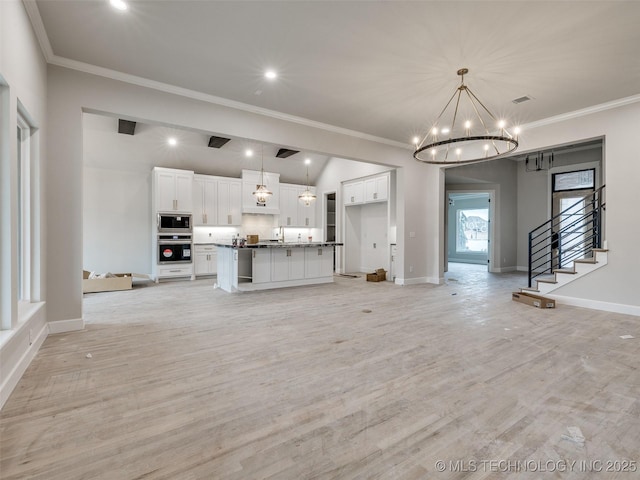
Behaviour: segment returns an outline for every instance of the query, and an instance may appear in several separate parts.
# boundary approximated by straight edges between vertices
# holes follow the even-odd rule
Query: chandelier
[[[266,203],[273,194],[266,186],[264,181],[263,154],[263,148],[261,145],[261,183],[256,186],[256,190],[252,193],[255,197],[257,202],[262,204]]]
[[[307,165],[306,176],[306,189],[302,193],[298,195],[298,199],[306,206],[310,206],[312,202],[316,200],[316,195],[310,190],[309,179],[309,166],[310,160],[306,158],[305,163]]]
[[[429,130],[422,139],[418,138],[414,139],[416,149],[413,155],[416,160],[431,164],[445,165],[464,164],[495,159],[510,154],[518,148],[518,127],[508,132],[505,120],[498,120],[478,98],[464,82],[464,76],[470,71],[466,68],[461,68],[456,72],[461,78],[461,82]]]

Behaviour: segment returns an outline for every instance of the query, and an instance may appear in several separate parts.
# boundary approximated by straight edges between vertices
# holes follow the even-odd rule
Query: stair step
[[[579,259],[574,260],[574,263],[581,263],[594,264],[598,263],[594,257],[591,258]]]
[[[554,284],[559,283],[554,279],[537,279],[538,284],[539,283],[543,283]]]
[[[553,270],[553,273],[570,274],[574,274],[578,273],[574,270],[568,269],[557,269]]]
[[[522,292],[532,292],[539,293],[539,290],[535,288],[531,287],[521,287],[520,290]]]

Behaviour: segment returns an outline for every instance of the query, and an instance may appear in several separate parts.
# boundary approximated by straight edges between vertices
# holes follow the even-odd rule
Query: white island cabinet
[[[266,243],[241,247],[236,247],[226,244],[216,244],[217,248],[218,273],[217,286],[222,289],[229,292],[259,290],[333,282],[333,248],[343,244],[334,242],[316,242],[314,243]]]

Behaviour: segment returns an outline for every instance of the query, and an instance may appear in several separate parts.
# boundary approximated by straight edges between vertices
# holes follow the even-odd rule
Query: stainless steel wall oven
[[[192,239],[191,235],[158,235],[158,264],[177,264],[192,263]]]

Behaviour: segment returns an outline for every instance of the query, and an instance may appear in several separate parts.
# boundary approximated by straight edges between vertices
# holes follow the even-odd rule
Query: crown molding
[[[524,131],[573,119],[616,108],[635,103],[640,102],[640,94],[622,98],[596,105],[546,118],[526,124],[522,124],[521,129]]]
[[[200,92],[109,69],[59,56],[53,55],[49,63],[54,65],[120,81],[184,97],[260,115],[285,121],[375,142],[406,149],[407,144],[376,136],[288,114]]]
[[[29,17],[47,63],[148,88],[213,104],[243,111],[352,137],[409,150],[413,149],[412,145],[385,138],[372,135],[268,109],[172,85],[63,57],[54,54],[35,0],[23,0],[23,4]],[[538,120],[521,126],[524,131],[581,117],[635,103],[640,101],[640,94],[631,96]]]
[[[47,63],[50,63],[53,56],[53,51],[35,0],[23,0],[23,4],[31,23],[39,43],[44,56]]]
[[[116,80],[184,97],[260,115],[318,129],[401,148],[406,149],[411,146],[407,144],[357,131],[344,128],[244,103],[176,86],[98,66],[62,57],[54,54],[35,0],[22,0],[46,60],[50,64]]]

